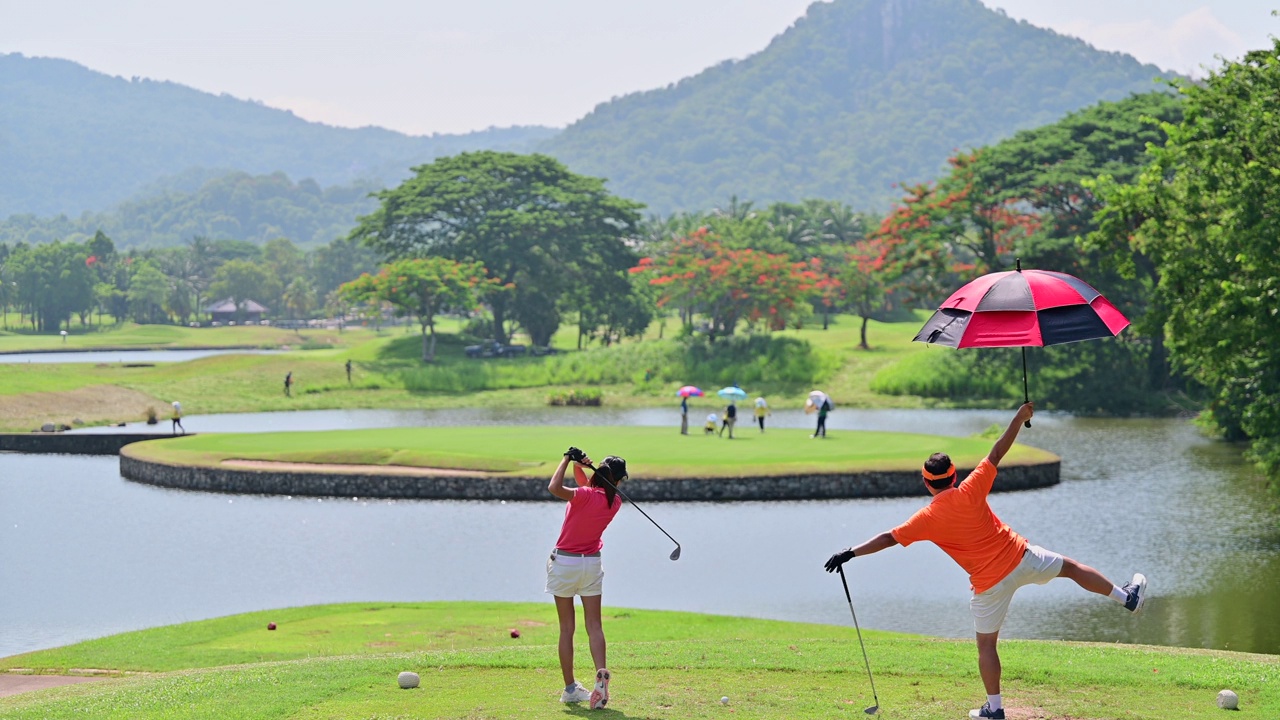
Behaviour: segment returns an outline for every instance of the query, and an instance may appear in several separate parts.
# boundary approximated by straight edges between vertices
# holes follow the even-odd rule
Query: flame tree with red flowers
[[[978,165],[980,152],[957,155],[949,160],[952,169],[935,184],[908,185],[902,203],[887,216],[873,235],[887,245],[895,263],[916,276],[918,291],[925,294],[954,284],[947,275],[960,274],[966,277],[1011,268],[1015,249],[1039,229],[1041,218],[1024,201],[1010,197],[981,176]]]
[[[658,290],[658,305],[676,307],[687,330],[692,331],[695,313],[705,316],[709,340],[733,334],[740,320],[751,324],[762,323],[770,330],[783,329],[800,315],[798,302],[812,287],[788,256],[749,249],[729,249],[719,243],[704,227],[686,237],[677,239],[661,258],[644,258],[631,272],[648,274],[650,284]]]

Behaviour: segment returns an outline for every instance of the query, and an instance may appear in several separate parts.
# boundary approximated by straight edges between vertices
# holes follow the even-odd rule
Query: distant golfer
[[[704,426],[704,435],[715,434],[717,429],[718,417],[716,413],[710,413],[707,417]]]
[[[1147,579],[1141,574],[1135,574],[1131,582],[1119,588],[1095,569],[1032,544],[1001,522],[988,505],[987,498],[997,473],[998,464],[1012,446],[1024,421],[1030,420],[1034,412],[1032,403],[1024,403],[985,459],[956,487],[956,468],[947,454],[935,453],[924,464],[923,473],[926,489],[934,499],[906,522],[855,547],[847,548],[831,556],[824,567],[832,573],[852,558],[919,541],[932,541],[969,573],[972,586],[971,612],[974,617],[980,674],[989,697],[981,709],[970,711],[970,718],[1005,718],[1000,689],[1001,666],[997,650],[998,635],[1016,589],[1029,583],[1044,584],[1056,577],[1068,577],[1086,590],[1109,597],[1132,612],[1139,612],[1145,601]]]
[[[352,362],[349,358],[345,364],[345,369],[349,387],[352,383]]]
[[[824,398],[822,404],[818,409],[817,414],[817,425],[814,433],[810,438],[826,438],[826,420],[828,415],[831,410],[831,405],[829,399]]]
[[[174,435],[178,434],[178,430],[181,429],[183,435],[185,435],[185,429],[182,425],[181,421],[182,415],[182,407],[180,401],[174,401],[172,404],[172,431]]]
[[[731,400],[726,407],[723,422],[720,428],[719,434],[722,438],[727,428],[729,435],[729,439],[733,439],[733,433],[736,422],[737,410],[735,403]]]
[[[757,397],[754,403],[754,414],[758,424],[760,432],[764,432],[765,428],[765,418],[772,413],[766,401],[763,397]]]
[[[286,375],[284,381],[284,393],[286,397],[291,397],[291,387],[293,383],[292,375],[292,371],[289,371]]]
[[[681,409],[681,435],[688,435],[688,396],[682,396]]]
[[[554,596],[559,620],[559,660],[565,686],[560,699],[563,704],[589,701],[591,709],[604,708],[609,699],[610,672],[606,667],[606,643],[601,620],[602,586],[604,574],[601,558],[602,534],[622,506],[622,500],[617,495],[617,486],[627,478],[626,460],[615,456],[606,457],[588,480],[583,468],[592,462],[581,450],[571,447],[564,455],[548,486],[549,493],[568,502],[560,535],[547,563],[546,592]],[[593,690],[589,692],[574,677],[573,666],[575,619],[574,595],[581,596],[590,650],[596,669],[596,682]],[[565,471],[572,461],[577,488],[571,489],[564,487]]]

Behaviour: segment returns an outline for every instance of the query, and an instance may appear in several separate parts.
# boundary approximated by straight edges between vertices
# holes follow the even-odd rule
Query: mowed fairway
[[[406,466],[489,471],[521,475],[548,475],[568,446],[579,446],[597,461],[610,454],[624,457],[633,478],[769,476],[806,472],[834,472],[917,469],[931,452],[949,452],[960,466],[971,467],[989,452],[992,440],[881,432],[832,431],[826,439],[811,439],[806,431],[781,429],[760,433],[752,427],[739,427],[734,440],[698,432],[683,437],[675,427],[616,427],[499,426],[495,427],[407,428],[342,431],[244,434],[213,434],[146,442],[130,446],[129,455],[168,463],[216,465],[230,459],[271,460],[284,462]],[[1015,446],[1005,463],[1052,461],[1055,455],[1025,446]]]
[[[57,674],[75,666],[147,673],[0,699],[0,716],[7,718],[220,718],[562,718],[575,715],[606,718],[859,718],[872,700],[854,628],[683,613],[605,608],[604,621],[614,679],[609,709],[598,711],[560,705],[554,606],[550,603],[362,603],[267,611],[135,632],[0,660],[0,666]],[[1241,717],[1274,718],[1280,714],[1280,659],[1269,656],[1170,648],[1012,640],[1003,645],[1005,700],[1010,717],[1062,720],[1084,718],[1180,719],[1213,716],[1216,691],[1227,686],[1241,694]],[[972,642],[864,630],[883,719],[962,718],[983,699]],[[578,629],[576,665],[579,680],[592,677],[584,631]],[[406,669],[421,674],[421,688],[399,690],[395,676]],[[832,602],[844,602],[834,582]]]

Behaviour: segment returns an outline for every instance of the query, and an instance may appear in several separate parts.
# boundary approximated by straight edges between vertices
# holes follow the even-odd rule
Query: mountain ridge
[[[1154,79],[1172,75],[1121,53],[1099,51],[1083,41],[1010,18],[973,0],[837,0],[817,3],[761,51],[739,60],[725,61],[667,87],[632,93],[596,106],[588,115],[537,145],[577,171],[610,178],[612,191],[644,201],[659,212],[705,208],[735,195],[764,202],[824,197],[883,209],[893,197],[893,183],[925,179],[941,169],[952,150],[987,144],[1102,100],[1114,100],[1152,89]]]

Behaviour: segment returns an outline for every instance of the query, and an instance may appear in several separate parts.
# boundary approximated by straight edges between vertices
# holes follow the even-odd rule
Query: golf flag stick
[[[853,606],[850,593],[845,575],[843,571],[843,564],[837,567],[851,612],[864,658],[864,661],[873,693],[874,705],[865,709],[864,712],[869,715],[873,715],[877,713],[879,708],[878,700],[878,696],[876,692],[866,652]]]

